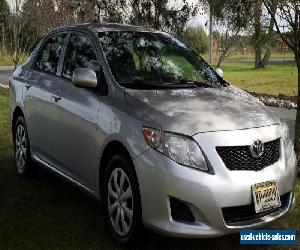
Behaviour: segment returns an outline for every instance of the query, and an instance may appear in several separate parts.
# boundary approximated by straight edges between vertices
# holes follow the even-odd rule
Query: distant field
[[[237,60],[250,59],[254,59],[255,57],[256,56],[252,53],[247,53],[243,54],[239,53],[233,53],[225,60]],[[276,52],[272,52],[271,55],[270,59],[276,59],[289,60],[294,59],[294,54],[291,52],[282,53],[275,51]],[[214,61],[217,61],[218,57],[219,57],[217,53],[213,53],[213,57]],[[206,54],[201,54],[202,57],[207,60],[208,58],[208,53],[204,53]]]
[[[220,67],[224,70],[225,79],[234,85],[242,88],[246,90],[258,93],[263,93],[276,95],[283,94],[292,96],[297,95],[297,80],[298,74],[296,65],[292,63],[270,63],[266,68],[257,70],[254,67],[252,63],[224,63],[222,67]]]

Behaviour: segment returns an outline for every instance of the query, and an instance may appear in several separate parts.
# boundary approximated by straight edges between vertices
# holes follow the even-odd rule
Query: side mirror
[[[216,68],[215,71],[221,78],[224,78],[224,73],[222,69],[220,68]]]
[[[93,70],[86,68],[78,68],[73,72],[73,76],[72,81],[75,86],[86,88],[96,88],[98,83],[97,76],[94,70]]]

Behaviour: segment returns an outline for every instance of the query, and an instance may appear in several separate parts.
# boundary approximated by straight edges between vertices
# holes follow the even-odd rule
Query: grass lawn
[[[3,55],[0,51],[0,66],[12,66],[14,65],[12,60],[10,59],[12,58],[7,55]]]
[[[258,70],[254,69],[253,63],[224,63],[221,68],[223,69],[225,78],[229,82],[234,85],[242,88],[246,90],[258,93],[263,93],[276,95],[283,94],[292,96],[297,95],[297,80],[298,74],[296,65],[292,63],[270,63],[266,68]]]
[[[14,64],[10,56],[6,54],[3,54],[0,50],[0,66],[14,66]],[[25,62],[28,56],[27,55],[23,55],[25,56],[22,56],[20,60],[20,64]]]
[[[266,68],[260,69],[254,69],[254,63],[242,62],[234,63],[236,62],[227,62],[220,65],[224,72],[224,78],[231,84],[251,92],[270,94],[274,95],[283,94],[291,96],[297,95],[297,88],[298,74],[296,64],[291,62],[282,63],[274,62],[269,63]],[[194,80],[198,80],[202,78],[200,74],[197,74],[198,71],[194,68],[181,57],[170,57],[171,61],[172,61],[182,69],[184,77]]]
[[[8,99],[6,94],[0,94],[0,249],[30,249],[53,248],[60,249],[64,248],[73,249],[118,249],[118,246],[113,243],[104,222],[103,210],[98,203],[91,198],[61,179],[42,169],[38,172],[37,176],[31,179],[24,179],[17,176],[14,169],[12,146],[8,119]],[[139,244],[137,248],[150,249],[198,249],[202,247],[206,249],[238,249],[242,248],[239,244],[239,234],[231,235],[216,239],[193,239],[195,240],[169,238],[147,231],[143,242]],[[298,204],[296,209],[289,215],[269,227],[275,229],[296,229],[300,232],[300,208]],[[244,249],[266,249],[273,248],[281,249],[281,246],[249,246]],[[300,200],[300,181],[297,183],[297,199]],[[299,242],[295,249],[300,247]]]

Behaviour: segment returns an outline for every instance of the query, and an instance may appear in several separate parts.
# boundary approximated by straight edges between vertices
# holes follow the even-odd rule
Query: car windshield
[[[122,86],[127,87],[137,86],[168,87],[219,87],[226,86],[225,81],[217,75],[217,73],[199,56],[189,47],[171,35],[163,33],[124,31],[108,31],[99,33],[99,38],[110,67],[115,78]]]

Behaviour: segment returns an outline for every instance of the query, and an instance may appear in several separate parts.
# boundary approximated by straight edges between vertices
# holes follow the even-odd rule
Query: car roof
[[[72,25],[67,25],[57,28],[57,30],[79,29],[88,29],[88,28],[96,30],[97,32],[110,31],[130,31],[149,32],[160,32],[156,30],[155,29],[138,26],[124,24],[114,23],[104,23],[96,22],[94,23],[88,23]]]

